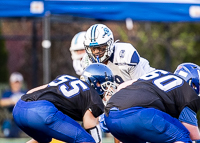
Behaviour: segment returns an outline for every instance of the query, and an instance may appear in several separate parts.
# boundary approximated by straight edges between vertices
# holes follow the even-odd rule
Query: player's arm
[[[195,126],[184,122],[181,122],[188,130],[190,132],[190,136],[191,140],[195,141],[196,140],[200,140],[200,133],[198,127],[199,126]]]
[[[150,68],[149,61],[141,57],[140,57],[139,53],[135,50],[133,53],[129,52],[127,56],[128,57],[127,60],[128,60],[127,63],[129,63],[129,68],[127,70],[129,71],[127,71],[129,74],[132,80],[133,79],[137,79],[146,73],[150,72],[156,69],[151,67]],[[133,47],[131,48],[130,46],[130,49],[136,49]]]
[[[145,74],[145,72],[143,68],[143,66],[140,55],[139,54],[135,48],[130,44],[126,44],[127,51],[126,49],[125,54],[125,56],[123,58],[119,58],[120,63],[123,62],[121,63],[126,63],[128,68],[124,69],[129,75],[131,79],[137,79],[143,75]]]
[[[180,116],[179,117],[179,122],[180,120],[182,124],[187,128],[190,133],[190,136],[191,140],[200,140],[200,133],[198,127],[196,115],[196,113],[188,107],[186,106],[181,112]]]
[[[139,63],[135,66],[133,66],[129,67],[128,72],[132,80],[133,79],[137,79],[146,73],[143,68],[141,64]]]
[[[87,132],[91,134],[94,139],[96,143],[98,143],[102,141],[102,135],[101,130],[99,124],[98,118],[95,118],[90,110],[87,110],[83,117],[83,125]]]
[[[151,67],[148,60],[142,57],[140,57],[140,63],[142,67],[146,74],[147,73],[148,73],[154,70],[157,70],[155,68]]]
[[[42,89],[46,88],[48,84],[46,84],[41,86],[40,86],[32,89],[27,92],[27,94],[29,94]]]

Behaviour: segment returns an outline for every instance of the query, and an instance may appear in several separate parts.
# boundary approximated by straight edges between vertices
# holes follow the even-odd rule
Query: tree
[[[136,45],[137,49],[141,56],[147,58],[152,66],[161,69],[169,70],[169,71],[173,72],[178,65],[184,62],[191,62],[200,65],[200,59],[199,61],[200,54],[200,50],[198,50],[200,45],[200,25],[197,23],[151,23],[149,28],[145,28],[145,24],[140,24],[140,26],[138,30],[137,36],[139,40],[138,40]]]

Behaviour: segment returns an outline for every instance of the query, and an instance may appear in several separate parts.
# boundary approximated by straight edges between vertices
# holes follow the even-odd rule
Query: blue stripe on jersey
[[[77,44],[78,38],[80,34],[79,32],[76,36],[75,43],[73,44]]]
[[[94,25],[92,28],[91,33],[91,42],[95,42],[95,35],[96,29],[98,25]]]
[[[131,59],[130,63],[137,63],[138,65],[139,61],[139,56],[137,52],[135,51],[132,56]]]

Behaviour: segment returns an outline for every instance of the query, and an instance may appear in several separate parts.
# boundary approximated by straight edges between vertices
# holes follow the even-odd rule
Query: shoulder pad
[[[116,43],[115,46],[114,56],[113,63],[118,64],[123,64],[133,66],[131,65],[136,65],[138,64],[140,60],[140,56],[135,48],[129,43]]]

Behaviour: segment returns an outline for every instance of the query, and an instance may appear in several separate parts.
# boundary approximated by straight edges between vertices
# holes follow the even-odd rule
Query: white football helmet
[[[76,34],[73,38],[71,42],[71,46],[70,48],[72,60],[79,60],[83,58],[81,57],[83,57],[85,53],[79,54],[78,55],[76,51],[80,50],[84,50],[85,49],[84,46],[83,41],[84,43],[86,31],[82,31],[84,32],[80,32]]]
[[[112,31],[106,26],[102,24],[97,24],[93,25],[87,30],[84,43],[85,48],[87,53],[89,57],[92,62],[100,62],[102,63],[109,59],[109,58],[113,52],[113,47],[114,39]],[[95,56],[92,52],[92,48],[99,48],[104,47],[106,46],[105,50],[101,51],[96,55]]]

